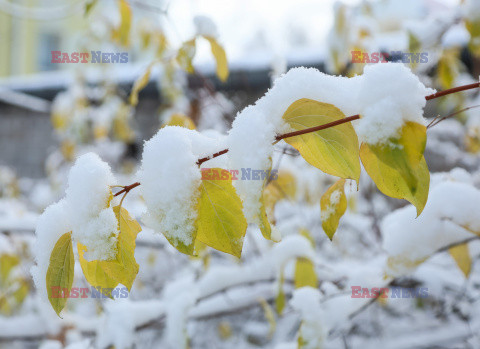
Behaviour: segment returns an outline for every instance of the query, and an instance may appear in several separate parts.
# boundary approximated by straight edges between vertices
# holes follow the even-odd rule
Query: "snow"
[[[340,202],[341,194],[341,190],[336,190],[330,194],[329,204],[326,208],[326,209],[321,211],[321,220],[324,221],[328,219],[329,217],[335,213],[335,209],[336,205]]]
[[[271,259],[274,265],[279,271],[283,269],[288,261],[296,257],[301,257],[309,259],[314,262],[314,251],[310,242],[308,239],[300,235],[289,235],[280,242],[274,245],[271,251],[272,254]]]
[[[66,200],[61,200],[59,202],[49,206],[40,217],[35,232],[36,238],[33,249],[34,252],[36,265],[32,267],[31,272],[36,287],[40,295],[44,300],[48,300],[46,285],[46,276],[49,264],[50,264],[50,255],[57,241],[62,235],[71,231],[71,227],[65,212],[67,208]]]
[[[311,287],[303,287],[294,291],[290,303],[293,308],[301,314],[302,322],[300,330],[300,334],[305,344],[304,348],[309,349],[313,349],[323,347],[323,343],[328,334],[323,324],[324,316],[320,307],[320,300],[321,296],[319,291]]]
[[[206,16],[200,15],[198,15],[193,18],[193,20],[196,30],[196,34],[200,36],[204,36],[209,37],[216,38],[218,37],[218,33],[217,28],[215,24],[212,20],[212,19]]]
[[[66,199],[68,206],[68,214],[73,230],[73,237],[88,248],[85,257],[91,260],[109,260],[115,256],[115,250],[116,238],[118,235],[118,224],[112,207],[108,205],[108,201],[111,194],[111,186],[116,184],[116,180],[114,177],[108,164],[104,162],[95,153],[88,153],[79,157],[70,171],[68,179],[68,187],[66,191]]]
[[[119,349],[124,349],[131,348],[135,341],[135,332],[136,328],[141,326],[160,317],[164,314],[164,306],[162,302],[156,301],[139,301],[133,302],[128,299],[118,299],[114,300],[108,300],[105,304],[105,311],[97,330],[96,348],[104,348],[112,345]]]
[[[401,63],[370,64],[365,67],[363,75],[348,78],[327,75],[315,69],[295,68],[275,81],[274,85],[263,98],[258,101],[255,106],[269,116],[269,120],[275,125],[278,133],[286,130],[285,126],[281,127],[279,121],[283,114],[292,103],[301,98],[307,98],[335,105],[347,116],[359,114],[363,117],[353,124],[361,141],[371,144],[384,143],[391,137],[396,137],[405,122],[410,121],[424,124],[423,109],[426,103],[425,96],[436,92],[425,87],[411,71]]]
[[[433,176],[428,202],[422,214],[416,219],[415,208],[411,205],[397,210],[387,215],[381,225],[384,236],[383,246],[389,255],[386,271],[389,276],[398,276],[410,273],[422,261],[444,246],[461,241],[473,236],[471,232],[480,230],[480,221],[476,209],[480,204],[480,191],[466,181],[465,172],[461,170],[452,171],[450,176],[443,174]],[[440,181],[436,177],[441,176]]]
[[[273,150],[272,144],[276,134],[281,134],[292,130],[282,119],[283,114],[293,102],[305,98],[335,105],[347,116],[360,114],[362,119],[352,122],[361,141],[371,144],[387,143],[390,138],[399,136],[403,125],[409,121],[424,124],[423,109],[426,103],[425,97],[435,91],[425,87],[411,71],[401,63],[385,63],[365,66],[363,75],[349,78],[326,75],[315,69],[295,68],[290,70],[275,81],[273,87],[253,105],[247,107],[238,114],[234,121],[227,140],[229,151],[228,155],[232,169],[250,168],[264,171],[270,169]],[[244,204],[244,213],[248,222],[258,223],[258,214],[260,207],[260,197],[263,183],[259,181],[237,181],[233,184]]]
[[[465,27],[464,23],[460,23],[453,26],[448,29],[442,37],[442,45],[445,49],[456,47],[462,47],[468,44],[470,37],[469,33]]]
[[[275,139],[275,131],[274,126],[268,119],[266,115],[254,105],[246,108],[238,114],[234,121],[227,140],[229,151],[228,156],[230,163],[230,168],[238,171],[242,174],[242,169],[247,169],[268,171],[271,167],[271,159],[273,152],[273,148],[272,144]],[[264,183],[260,180],[238,180],[233,182],[236,190],[242,200],[245,217],[249,222],[258,224],[260,220],[259,213],[261,205],[260,202]]]
[[[40,345],[39,349],[62,349],[62,345],[61,342],[54,340],[47,340]]]
[[[399,63],[385,63],[365,66],[363,76],[357,77],[360,81],[354,102],[358,109],[357,114],[362,115],[361,119],[353,123],[360,140],[370,144],[386,143],[390,137],[398,137],[402,126],[409,121],[424,124],[423,109],[426,104],[425,97],[436,91],[425,87],[416,76],[407,67]]]
[[[211,154],[221,149],[220,141],[201,135],[196,131],[174,126],[162,128],[149,141],[145,142],[142,158],[142,164],[137,176],[140,183],[140,192],[145,200],[148,211],[144,218],[144,222],[153,229],[164,234],[172,239],[173,244],[182,243],[189,246],[193,241],[194,223],[197,217],[196,204],[199,193],[198,189],[200,184],[201,176],[200,169],[196,163],[198,159]]]
[[[463,12],[466,18],[467,18],[472,21],[478,21],[480,18],[480,1],[478,0],[466,0],[463,5]]]
[[[173,282],[167,288],[164,293],[164,296],[167,301],[166,304],[166,340],[169,348],[183,348],[188,347],[189,338],[187,330],[187,322],[189,311],[195,304],[197,299],[198,293],[197,289],[194,284],[192,279],[184,278]]]

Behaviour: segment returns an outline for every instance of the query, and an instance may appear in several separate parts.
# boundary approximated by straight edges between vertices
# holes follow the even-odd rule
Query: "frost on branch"
[[[79,158],[70,171],[68,179],[68,187],[66,191],[66,199],[68,207],[68,214],[72,227],[73,237],[79,242],[87,247],[86,260],[107,260],[112,259],[115,255],[115,244],[117,240],[118,232],[118,223],[114,213],[113,208],[109,206],[110,201],[111,191],[110,186],[115,185],[116,181],[108,164],[104,162],[95,154],[91,153],[87,153]]]
[[[467,239],[480,232],[480,220],[477,209],[480,205],[480,191],[472,185],[469,175],[462,170],[452,170],[451,174],[436,174],[433,178],[430,198],[422,215],[415,219],[415,209],[411,206],[404,207],[389,214],[382,223],[382,230],[384,234],[383,246],[389,255],[386,273],[391,276],[400,276],[408,273],[442,247]]]

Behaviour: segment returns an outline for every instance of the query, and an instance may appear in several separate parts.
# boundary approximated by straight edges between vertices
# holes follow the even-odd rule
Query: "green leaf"
[[[212,53],[216,61],[216,72],[219,79],[223,82],[227,80],[229,75],[229,71],[227,59],[225,51],[223,47],[219,44],[215,38],[207,36],[203,37],[210,42],[211,48]]]
[[[50,303],[58,316],[65,306],[68,297],[62,297],[62,289],[69,293],[73,284],[74,272],[74,259],[71,232],[62,235],[55,245],[51,253],[50,259],[50,263],[47,270],[46,280],[46,284],[48,296]],[[53,288],[59,288],[60,297],[53,297]]]
[[[101,260],[87,261],[83,256],[87,248],[83,245],[77,242],[80,263],[84,274],[87,280],[92,286],[106,288],[114,288],[120,283],[128,288],[129,292],[130,291],[139,269],[139,266],[136,261],[134,255],[136,244],[135,242],[137,234],[142,230],[137,221],[133,219],[125,209],[117,206],[113,208],[119,224],[120,233],[118,235],[116,259],[110,260]]]
[[[196,51],[196,42],[195,38],[191,39],[191,40],[184,42],[180,48],[177,53],[176,60],[182,69],[189,73],[194,73],[193,61]]]
[[[285,139],[286,142],[296,148],[307,162],[326,173],[343,178],[349,178],[358,181],[360,174],[360,163],[358,157],[359,151],[358,139],[353,127],[350,123],[346,123],[326,129],[306,134]],[[317,126],[339,120],[346,116],[334,105],[319,102],[308,99],[300,99],[295,102],[288,108],[283,117],[287,124],[295,131]]]
[[[388,144],[374,145],[369,145],[363,142],[360,149],[360,157],[367,172],[382,193],[394,198],[405,199],[414,205],[417,209],[417,215],[420,215],[427,201],[429,189],[430,175],[427,165],[423,156],[423,152],[425,145],[423,137],[424,126],[409,122],[403,128],[400,138],[396,139],[391,139]]]
[[[450,248],[449,251],[450,254],[458,266],[467,279],[470,273],[472,265],[472,261],[469,250],[468,244],[464,243]]]
[[[346,210],[347,206],[347,201],[344,190],[345,179],[340,179],[331,186],[325,193],[322,197],[320,202],[321,212],[322,228],[331,241],[338,227],[340,218],[342,217]]]
[[[318,288],[318,281],[314,266],[314,264],[309,259],[303,258],[298,258],[295,265],[295,277],[294,275],[295,288],[299,288],[309,286],[314,288]]]
[[[243,241],[247,227],[247,222],[243,214],[241,200],[238,196],[233,186],[230,172],[217,168],[212,168],[211,173],[216,172],[219,174],[211,178],[225,178],[223,179],[202,180],[200,187],[200,197],[198,203],[198,216],[196,221],[197,231],[196,239],[213,248],[237,257],[241,256],[243,245]]]

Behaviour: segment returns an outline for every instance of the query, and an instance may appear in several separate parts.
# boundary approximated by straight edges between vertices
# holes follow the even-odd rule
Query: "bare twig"
[[[444,117],[440,117],[438,116],[432,120],[428,126],[427,125],[427,129],[437,125],[439,123],[447,119],[466,111],[472,109],[480,107],[480,105],[475,105],[473,106],[467,107],[452,113]]]

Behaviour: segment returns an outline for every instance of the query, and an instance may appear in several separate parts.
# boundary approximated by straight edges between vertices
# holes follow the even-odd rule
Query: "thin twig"
[[[427,125],[427,129],[437,125],[439,123],[447,119],[466,111],[472,109],[480,107],[480,105],[476,105],[468,107],[467,107],[452,113],[444,117],[441,117],[441,118],[438,116],[432,120],[428,126]]]

